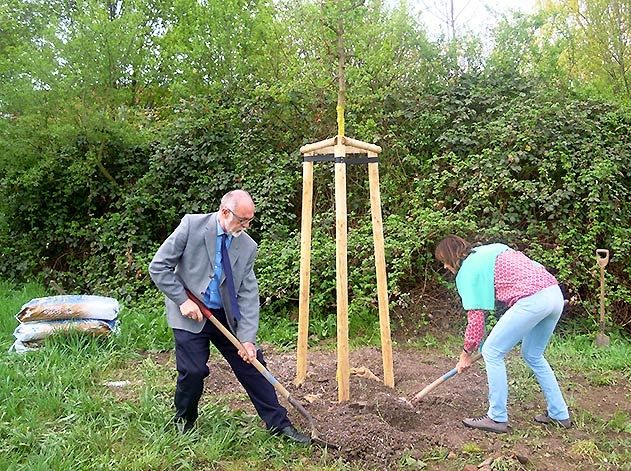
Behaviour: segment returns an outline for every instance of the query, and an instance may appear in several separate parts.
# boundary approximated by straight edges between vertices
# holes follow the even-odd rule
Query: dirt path
[[[337,386],[335,381],[336,359],[334,352],[309,352],[308,381],[300,388],[294,388],[295,354],[275,354],[268,351],[266,355],[270,370],[310,412],[316,420],[319,434],[339,446],[339,450],[328,451],[329,456],[340,457],[365,469],[461,469],[465,461],[481,464],[486,460],[497,458],[508,467],[495,469],[521,469],[554,470],[596,469],[592,462],[594,455],[588,450],[582,451],[572,444],[594,441],[594,424],[589,424],[590,416],[609,420],[617,413],[631,414],[631,389],[628,381],[622,378],[614,385],[593,386],[586,377],[567,378],[562,387],[580,423],[570,430],[543,427],[532,422],[532,417],[545,409],[541,394],[531,394],[535,399],[526,402],[514,398],[517,389],[511,386],[510,412],[512,432],[503,436],[464,428],[461,418],[485,414],[486,408],[486,377],[478,364],[461,377],[456,376],[435,390],[419,405],[413,406],[405,401],[429,383],[454,366],[454,360],[434,354],[422,354],[415,350],[397,349],[394,354],[396,387],[393,391],[373,379],[351,376],[351,400],[342,404],[337,403]],[[206,383],[207,392],[202,400],[220,394],[234,407],[255,413],[225,362],[211,360],[211,374]],[[381,378],[381,352],[374,348],[362,348],[351,353],[351,367],[366,367]],[[608,429],[601,431],[612,439],[631,439],[631,434]],[[305,427],[300,417],[291,407],[286,405],[294,422]],[[537,386],[533,380],[526,387],[536,390]],[[521,361],[514,357],[510,361]]]

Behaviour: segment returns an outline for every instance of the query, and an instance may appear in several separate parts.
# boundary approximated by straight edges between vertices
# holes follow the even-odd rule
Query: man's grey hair
[[[237,200],[246,197],[252,200],[251,196],[244,190],[232,190],[224,195],[221,200],[219,209],[227,208],[226,209],[234,210],[236,205]]]

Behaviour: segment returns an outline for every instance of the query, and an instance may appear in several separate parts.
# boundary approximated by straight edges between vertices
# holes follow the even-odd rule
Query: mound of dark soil
[[[509,439],[511,434],[499,435],[468,429],[461,424],[461,418],[485,414],[486,410],[486,376],[477,364],[466,373],[453,378],[437,388],[417,406],[407,401],[425,386],[452,368],[457,360],[432,354],[422,354],[412,349],[398,349],[394,352],[395,388],[390,388],[373,379],[352,375],[350,385],[350,400],[339,404],[337,393],[335,352],[310,352],[308,358],[308,378],[300,388],[294,386],[295,370],[295,354],[275,354],[268,349],[266,355],[269,369],[298,401],[303,404],[316,421],[318,436],[340,448],[326,451],[329,457],[340,458],[359,465],[364,469],[396,469],[407,460],[420,460],[434,449],[453,458],[468,453],[472,447],[477,450],[481,463],[487,458],[499,457],[520,467],[518,459],[528,463],[528,469],[549,470],[577,469],[562,435],[567,433],[576,439],[587,438],[580,428],[563,431],[552,429],[544,447],[535,440],[532,445]],[[612,415],[622,407],[629,415],[631,407],[624,399],[628,385],[581,389],[580,395],[569,392],[577,406],[593,409],[595,414]],[[207,381],[205,399],[220,394],[229,398],[232,407],[255,413],[225,362],[214,358],[211,362],[211,374]],[[521,431],[540,426],[532,422],[532,417],[545,409],[542,397],[537,403],[510,403],[511,426]],[[381,351],[376,348],[362,348],[351,353],[351,366],[355,368],[365,367],[382,379]],[[301,428],[307,429],[306,421],[289,405],[285,404],[293,421]],[[571,384],[587,383],[587,378],[572,378]],[[314,446],[315,457],[324,451]],[[522,361],[514,355],[509,361]]]

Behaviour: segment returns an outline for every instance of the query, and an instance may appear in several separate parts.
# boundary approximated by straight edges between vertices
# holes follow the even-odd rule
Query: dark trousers
[[[210,353],[210,341],[214,345],[227,361],[248,395],[258,414],[265,423],[268,429],[281,429],[291,424],[287,416],[287,410],[280,405],[274,388],[253,365],[247,363],[239,356],[237,348],[208,320],[201,332],[197,334],[178,329],[173,329],[176,349],[176,363],[178,374],[175,396],[176,419],[185,419],[191,426],[198,417],[198,404],[203,391],[204,380],[209,374],[209,369],[207,365]],[[223,325],[227,326],[224,310],[213,310],[214,315]],[[261,351],[257,349],[257,359],[264,365],[266,364]]]

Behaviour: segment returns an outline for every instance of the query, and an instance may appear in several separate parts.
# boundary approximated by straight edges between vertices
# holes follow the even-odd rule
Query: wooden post
[[[375,259],[379,313],[384,380],[385,385],[394,388],[393,360],[387,288],[383,229],[379,182],[378,163],[368,163],[371,209]],[[378,157],[375,152],[368,151],[368,157]]]
[[[337,137],[326,139],[318,142],[305,145],[300,148],[300,153],[305,154],[313,155],[316,151],[320,151],[327,148],[335,145],[337,141]]]
[[[337,362],[338,402],[350,400],[350,370],[348,336],[348,298],[347,253],[347,215],[346,192],[346,163],[340,162],[346,155],[346,147],[344,143],[345,127],[346,84],[345,79],[345,63],[344,24],[340,1],[336,0],[338,11],[338,23],[336,32],[337,40],[338,64],[338,82],[337,117],[338,133],[334,153],[336,158],[335,169],[336,237],[336,280],[337,302]]]
[[[303,182],[302,205],[301,238],[300,273],[299,314],[297,352],[297,362],[295,383],[298,387],[303,384],[306,378],[307,366],[309,315],[310,277],[311,242],[313,191],[313,161],[303,162]],[[306,155],[313,155],[312,151]]]
[[[337,301],[337,364],[338,402],[347,401],[350,397],[350,370],[348,336],[348,297],[347,262],[347,216],[346,193],[346,164],[342,162],[335,162],[336,239],[336,279]],[[334,153],[336,158],[345,158],[345,147],[338,135],[338,139]]]
[[[350,146],[358,150],[356,152],[358,153],[363,150],[369,153],[372,152],[372,156],[374,156],[382,151],[381,147],[377,145],[364,142],[353,139],[348,137],[344,137],[343,141],[348,148]]]

